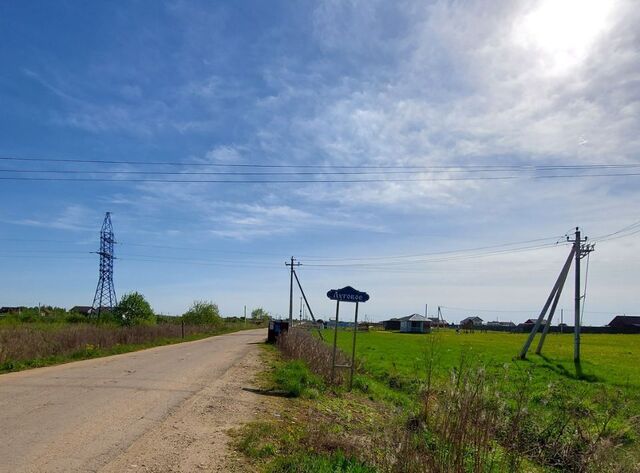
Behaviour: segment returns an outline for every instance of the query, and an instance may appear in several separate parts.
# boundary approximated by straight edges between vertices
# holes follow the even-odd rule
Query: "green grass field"
[[[640,335],[583,335],[583,363],[577,368],[573,362],[573,335],[549,334],[543,356],[530,355],[528,361],[516,358],[527,335],[498,332],[457,333],[447,329],[428,334],[405,334],[377,331],[358,333],[357,354],[358,369],[352,392],[329,374],[333,331],[324,331],[325,344],[314,338],[318,335],[294,330],[277,344],[283,357],[268,349],[273,358],[264,386],[291,397],[279,414],[249,425],[239,433],[239,448],[259,470],[278,473],[327,471],[338,472],[369,471],[373,472],[418,473],[426,471],[491,473],[514,472],[546,473],[570,471],[590,473],[603,472],[630,473],[640,471]],[[341,351],[350,353],[353,331],[338,331]]]
[[[538,339],[535,339],[527,360],[518,360],[517,355],[528,335],[498,332],[457,333],[453,330],[441,329],[429,334],[406,334],[378,331],[358,333],[356,353],[361,373],[355,384],[370,383],[364,387],[375,397],[395,401],[389,392],[401,394],[397,399],[410,409],[418,402],[427,382],[429,371],[433,382],[451,386],[452,373],[466,370],[476,370],[491,381],[490,396],[497,396],[513,404],[523,399],[538,442],[544,442],[547,436],[561,424],[565,435],[572,429],[564,430],[568,424],[575,425],[584,432],[568,441],[576,449],[584,448],[580,437],[587,432],[592,440],[605,432],[615,438],[622,454],[640,461],[640,335],[586,334],[582,336],[582,363],[577,367],[573,361],[573,334],[548,334],[542,357],[534,354]],[[338,335],[338,346],[350,354],[352,332],[342,330]],[[327,330],[325,339],[331,344],[334,335]]]
[[[499,332],[457,333],[453,330],[443,329],[429,334],[403,334],[396,332],[375,331],[358,333],[356,355],[368,372],[380,379],[386,379],[391,375],[409,378],[420,378],[426,374],[426,361],[430,353],[434,351],[434,371],[437,376],[446,376],[453,367],[459,366],[462,356],[489,369],[531,370],[534,383],[546,383],[554,378],[566,380],[581,388],[596,388],[603,385],[623,389],[631,395],[640,393],[640,335],[582,334],[582,362],[579,370],[573,363],[573,334],[548,334],[542,356],[534,355],[538,337],[534,341],[527,360],[515,360],[527,335]],[[338,331],[338,346],[350,354],[352,332]],[[325,338],[332,342],[333,334],[326,330]]]

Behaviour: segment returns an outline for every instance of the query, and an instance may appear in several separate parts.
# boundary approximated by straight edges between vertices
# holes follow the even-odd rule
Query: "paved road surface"
[[[220,380],[226,372],[251,352],[257,350],[257,344],[265,339],[265,329],[232,333],[197,341],[156,348],[132,353],[15,373],[0,375],[0,472],[74,472],[97,471],[122,454],[139,438],[155,428],[182,403]]]

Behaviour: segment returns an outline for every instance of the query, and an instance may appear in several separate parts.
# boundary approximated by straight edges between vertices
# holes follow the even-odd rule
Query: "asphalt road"
[[[0,375],[0,472],[82,472],[97,471],[125,452],[132,443],[159,424],[182,403],[214,383],[266,338],[266,331],[261,329],[233,333],[197,341],[155,348],[126,354],[15,373]]]

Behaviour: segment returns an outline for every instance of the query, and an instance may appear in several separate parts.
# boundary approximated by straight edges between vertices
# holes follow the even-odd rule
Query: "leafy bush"
[[[251,318],[255,321],[264,321],[269,319],[270,318],[270,314],[265,310],[260,307],[255,309],[251,312]]]
[[[214,302],[200,301],[195,301],[186,313],[182,316],[185,323],[197,325],[218,325],[222,324],[222,319],[219,313],[218,307]]]
[[[115,316],[125,325],[154,325],[156,322],[156,317],[151,307],[144,297],[136,291],[123,296],[120,302],[114,311]]]

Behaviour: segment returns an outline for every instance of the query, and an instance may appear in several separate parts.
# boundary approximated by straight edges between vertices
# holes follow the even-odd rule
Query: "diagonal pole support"
[[[563,275],[565,279],[570,267],[575,253],[575,246],[571,251],[566,261],[560,274],[557,279],[551,292],[532,330],[524,344],[519,355],[519,359],[526,359],[526,356],[531,344],[541,325],[542,321],[554,299],[560,287]]]
[[[553,317],[558,304],[565,283],[569,272],[569,267],[567,270],[563,272],[562,279],[561,283],[556,292],[554,300],[550,310],[549,314],[536,350],[536,354],[540,355],[547,335],[550,329]]]
[[[300,290],[307,308],[308,309],[312,319],[315,324],[316,321],[313,312],[309,304],[303,289],[302,288],[301,284],[297,275],[297,273],[294,269],[293,274]],[[323,335],[321,330],[318,328],[317,330],[320,337],[323,342],[324,340]]]

